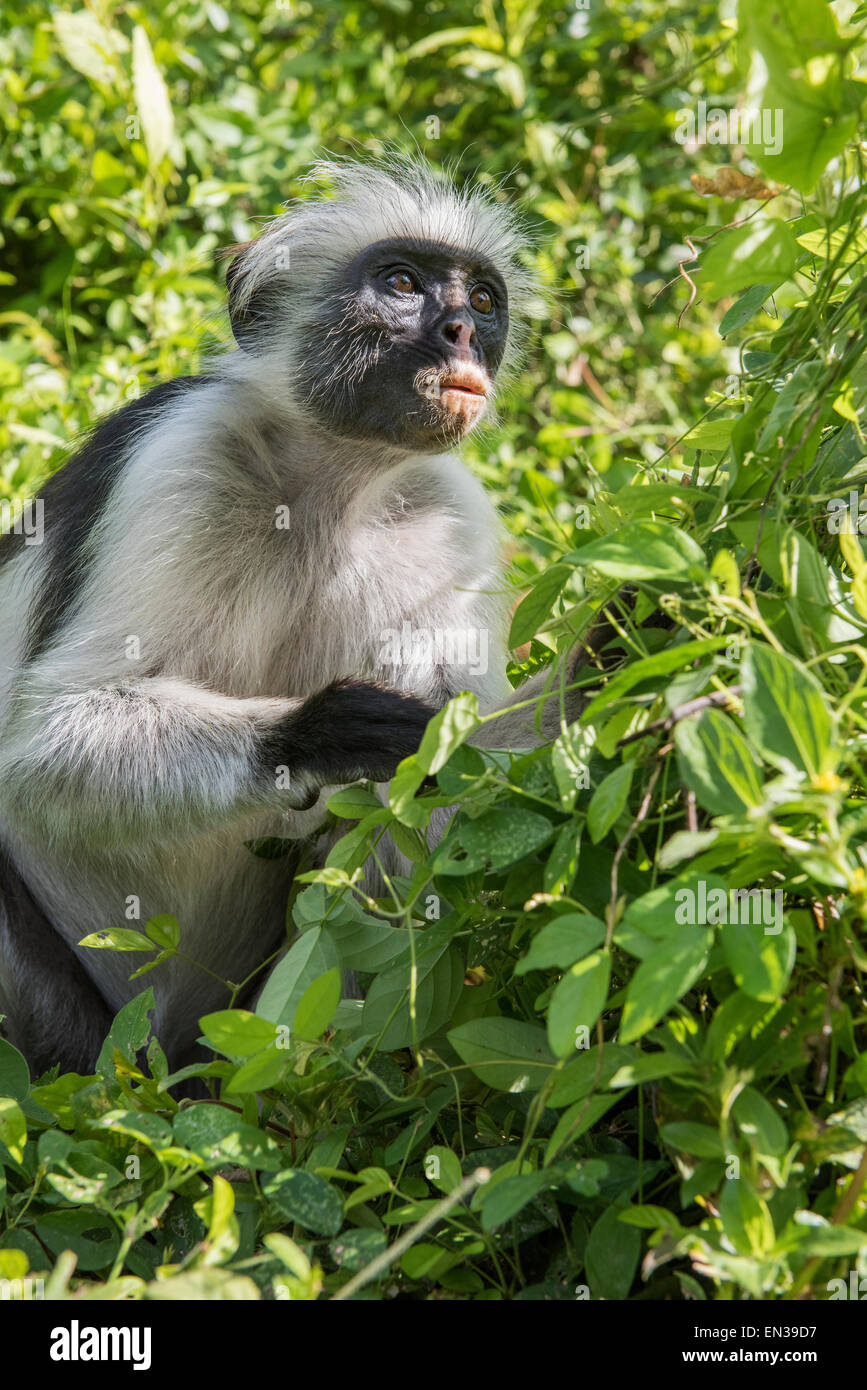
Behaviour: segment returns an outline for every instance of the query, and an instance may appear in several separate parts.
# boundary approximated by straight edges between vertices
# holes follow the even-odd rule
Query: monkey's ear
[[[234,336],[239,346],[249,351],[254,350],[266,318],[265,309],[260,296],[240,293],[244,274],[244,260],[253,243],[249,242],[227,248],[224,253],[233,257],[227,269],[226,278],[229,316]]]

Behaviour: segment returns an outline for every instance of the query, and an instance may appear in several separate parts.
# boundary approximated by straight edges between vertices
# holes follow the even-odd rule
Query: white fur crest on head
[[[307,178],[312,184],[328,183],[335,189],[334,197],[323,194],[292,203],[241,254],[232,274],[233,307],[242,314],[257,292],[281,282],[288,290],[293,320],[320,303],[323,284],[368,246],[385,239],[405,237],[437,242],[487,258],[500,272],[508,292],[510,320],[507,360],[529,298],[537,288],[534,276],[521,260],[529,239],[516,213],[481,187],[461,190],[450,180],[441,179],[423,158],[391,155],[374,163],[334,158],[316,162]]]

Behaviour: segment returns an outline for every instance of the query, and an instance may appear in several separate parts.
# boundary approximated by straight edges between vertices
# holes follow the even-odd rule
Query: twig
[[[481,1167],[463,1179],[457,1187],[440,1201],[418,1222],[396,1241],[361,1270],[335,1293],[329,1301],[342,1301],[347,1299],[384,1271],[434,1225],[477,1187],[490,1180],[491,1173],[489,1169]]]
[[[668,732],[679,721],[708,708],[727,705],[733,698],[741,694],[741,685],[734,685],[717,692],[691,700],[676,708],[671,714],[644,727],[620,739],[617,746],[619,748],[659,731]]]

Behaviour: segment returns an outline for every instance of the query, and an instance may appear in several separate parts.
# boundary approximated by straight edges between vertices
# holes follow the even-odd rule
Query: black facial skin
[[[324,426],[336,434],[359,439],[377,439],[417,452],[436,452],[454,445],[482,417],[485,395],[448,387],[450,375],[484,393],[502,360],[508,325],[507,293],[501,276],[490,263],[449,246],[403,239],[382,241],[367,248],[348,267],[325,300],[321,315],[302,332],[300,387],[305,404]]]

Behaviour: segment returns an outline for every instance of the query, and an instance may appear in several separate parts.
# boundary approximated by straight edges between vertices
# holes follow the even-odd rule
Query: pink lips
[[[449,368],[446,375],[440,381],[440,401],[445,408],[456,414],[475,414],[485,402],[487,398],[489,384],[486,375],[477,367],[471,364],[461,364]]]

